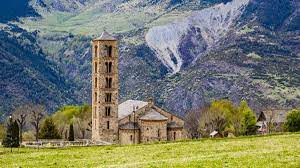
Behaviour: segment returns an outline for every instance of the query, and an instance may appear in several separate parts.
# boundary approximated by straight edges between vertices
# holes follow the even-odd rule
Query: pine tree
[[[60,139],[61,137],[58,132],[58,130],[55,125],[53,121],[52,117],[47,117],[49,118],[46,118],[42,125],[40,133],[40,138],[43,139]]]
[[[74,131],[73,124],[70,124],[69,133],[68,141],[69,140],[70,141],[74,141]]]
[[[19,145],[19,127],[16,121],[14,123],[11,117],[7,125],[6,136],[3,140],[2,145],[5,147],[19,147],[20,143]]]

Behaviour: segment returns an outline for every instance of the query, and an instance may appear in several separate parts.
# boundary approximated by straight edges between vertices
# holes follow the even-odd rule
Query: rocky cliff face
[[[154,27],[150,29],[146,35],[146,42],[155,52],[157,56],[164,64],[164,65],[170,69],[172,73],[178,73],[183,66],[187,66],[200,56],[211,49],[222,38],[227,34],[236,23],[237,19],[241,16],[245,8],[248,4],[250,0],[234,0],[226,4],[222,3],[202,10],[193,12],[187,17],[167,25]]]

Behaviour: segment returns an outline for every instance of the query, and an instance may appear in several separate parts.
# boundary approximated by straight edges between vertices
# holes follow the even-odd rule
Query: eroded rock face
[[[177,21],[167,25],[154,27],[149,30],[145,37],[148,45],[155,51],[158,58],[162,61],[165,66],[169,68],[172,73],[176,73],[180,71],[181,68],[187,66],[203,53],[208,50],[221,38],[225,36],[226,34],[235,23],[235,22],[241,15],[248,4],[250,0],[236,0],[223,4],[219,4],[209,8],[194,12],[188,17],[182,20]],[[195,48],[195,52],[188,52],[191,48]]]

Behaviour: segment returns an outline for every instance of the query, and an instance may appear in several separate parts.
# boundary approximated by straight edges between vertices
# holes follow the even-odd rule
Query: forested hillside
[[[5,69],[0,76],[3,90],[0,96],[5,103],[1,106],[0,113],[7,113],[14,107],[29,101],[36,103],[44,103],[52,113],[61,104],[76,104],[91,101],[91,65],[90,40],[98,36],[105,29],[113,34],[119,39],[120,61],[120,102],[129,99],[138,99],[145,100],[149,97],[153,97],[158,104],[169,110],[181,115],[192,108],[196,108],[216,99],[227,98],[238,104],[243,98],[248,101],[250,106],[257,111],[267,108],[291,108],[300,106],[300,31],[300,17],[299,10],[300,2],[292,0],[206,0],[202,1],[188,0],[147,1],[81,0],[72,1],[62,0],[49,1],[45,0],[33,0],[22,5],[26,12],[14,15],[8,14],[9,18],[0,20],[4,23],[8,20],[18,20],[9,24],[2,24],[1,61]],[[19,64],[31,70],[30,73],[21,74],[15,72],[23,72]],[[33,79],[40,82],[34,86]],[[30,59],[29,63],[22,61]]]

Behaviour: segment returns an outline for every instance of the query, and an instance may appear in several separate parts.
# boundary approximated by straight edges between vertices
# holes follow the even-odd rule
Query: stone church
[[[99,38],[94,39],[92,42],[92,68],[93,66],[92,75],[92,139],[95,141],[104,141],[112,143],[129,144],[140,143],[144,143],[156,141],[167,141],[178,140],[183,137],[183,129],[184,121],[179,117],[156,106],[153,100],[149,99],[147,102],[135,100],[129,100],[119,104],[118,99],[119,86],[118,67],[118,40],[108,33],[104,31]]]

